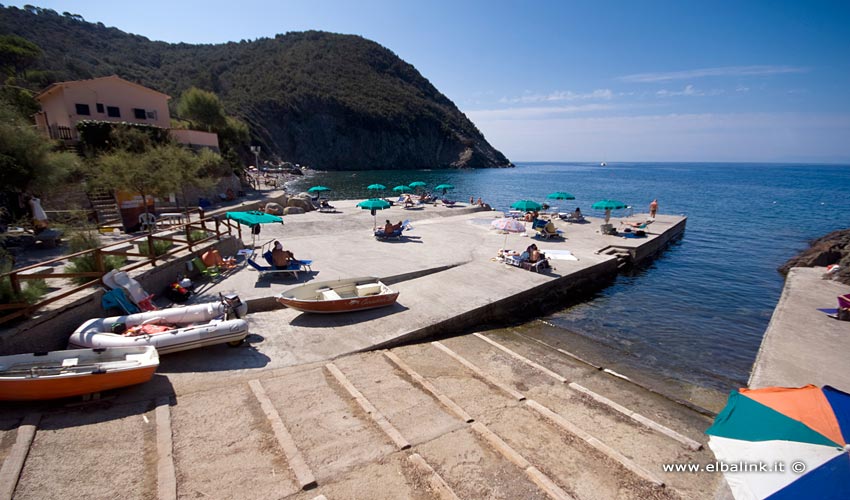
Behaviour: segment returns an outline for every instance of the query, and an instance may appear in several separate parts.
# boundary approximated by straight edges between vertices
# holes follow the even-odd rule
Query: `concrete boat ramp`
[[[502,213],[471,208],[432,207],[411,211],[395,207],[377,213],[378,222],[411,219],[412,228],[399,240],[377,241],[372,234],[373,218],[367,210],[356,209],[354,200],[333,203],[342,214],[311,213],[287,218],[285,225],[264,225],[256,244],[278,240],[298,258],[311,259],[313,272],[293,277],[276,276],[259,279],[259,273],[248,266],[203,289],[198,301],[211,300],[218,292],[236,292],[255,312],[280,308],[272,298],[287,288],[309,281],[321,281],[356,276],[379,276],[401,294],[393,307],[350,314],[326,316],[306,314],[287,309],[252,315],[252,330],[268,338],[259,349],[269,352],[273,364],[283,366],[332,358],[347,353],[388,346],[426,338],[453,335],[471,328],[514,322],[580,298],[612,281],[625,259],[642,260],[660,251],[669,241],[683,234],[685,218],[660,215],[650,227],[648,238],[626,238],[599,234],[600,219],[584,224],[556,223],[566,237],[540,241],[527,235],[498,233],[489,224]],[[521,251],[534,242],[543,251],[570,252],[576,260],[552,259],[553,269],[543,273],[531,272],[495,261],[499,249],[505,247]],[[630,220],[644,220],[639,215]]]
[[[91,401],[8,405],[0,415],[0,498],[218,498],[369,499],[706,498],[724,484],[720,474],[669,472],[666,464],[702,464],[714,461],[702,435],[711,418],[576,358],[556,346],[527,341],[508,330],[483,335],[478,328],[569,301],[610,281],[625,254],[648,257],[684,230],[684,218],[660,216],[645,240],[598,235],[599,220],[583,225],[560,223],[567,240],[538,243],[543,250],[570,250],[579,260],[555,260],[553,272],[538,274],[492,261],[506,237],[487,228],[495,213],[430,206],[412,216],[414,229],[400,242],[377,242],[371,235],[372,217],[344,202],[335,204],[343,213],[287,217],[287,225],[262,228],[262,240],[279,239],[299,257],[313,259],[314,274],[300,279],[323,280],[346,276],[380,275],[401,292],[396,307],[341,316],[310,316],[275,307],[270,297],[295,284],[293,279],[257,280],[257,273],[247,267],[201,289],[200,300],[234,290],[253,307],[249,342],[238,348],[218,346],[164,356],[153,382],[101,395]],[[525,249],[530,239],[508,234],[508,247]],[[409,218],[407,213],[396,207],[378,215],[383,219]]]

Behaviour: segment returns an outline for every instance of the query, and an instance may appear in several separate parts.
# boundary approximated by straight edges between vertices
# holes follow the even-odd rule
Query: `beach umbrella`
[[[376,217],[376,211],[385,209],[390,207],[391,205],[388,201],[381,199],[374,198],[372,199],[368,199],[358,203],[357,206],[363,209],[369,209],[374,218],[374,224],[373,231],[377,228]]]
[[[613,200],[607,199],[596,202],[591,207],[596,210],[605,210],[605,222],[606,224],[610,221],[611,210],[627,208],[629,206],[624,203],[617,200]]]
[[[385,186],[381,184],[372,184],[366,187],[369,190],[377,191],[381,191],[386,189],[386,186]]]
[[[226,219],[233,220],[240,224],[248,226],[251,230],[252,236],[252,247],[254,247],[257,235],[260,233],[260,224],[279,223],[283,224],[283,220],[281,217],[258,211],[247,211],[245,212],[226,212]]]
[[[511,208],[518,210],[527,212],[530,211],[537,211],[541,209],[542,205],[538,203],[531,200],[519,200],[511,205]]]
[[[445,195],[447,190],[455,189],[454,188],[454,186],[450,184],[440,184],[433,189],[437,190],[441,190],[443,194],[444,195]]]
[[[525,224],[515,219],[506,217],[494,220],[491,224],[491,228],[506,232],[503,244],[503,249],[506,245],[507,237],[508,233],[525,233],[526,229]]]
[[[409,184],[409,187],[414,188],[425,187],[427,184],[424,182],[418,181],[414,181]]]
[[[413,191],[413,189],[408,186],[402,185],[398,185],[393,188],[393,192],[405,193]]]
[[[799,388],[772,387],[759,389],[740,389],[731,393],[726,406],[717,416],[713,425],[705,431],[709,436],[708,444],[718,460],[715,465],[725,465],[727,470],[722,470],[735,498],[850,498],[850,447],[847,442],[850,437],[850,395],[828,386],[821,388],[810,385]]]
[[[327,191],[330,191],[331,189],[327,187],[319,185],[320,186],[314,186],[308,189],[309,194],[310,193],[319,193]]]
[[[548,195],[547,196],[548,199],[565,200],[574,200],[575,196],[569,193],[565,192],[555,192]]]

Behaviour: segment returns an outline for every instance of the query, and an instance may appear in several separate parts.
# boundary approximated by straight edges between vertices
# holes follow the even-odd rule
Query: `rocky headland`
[[[821,267],[835,264],[839,266],[838,270],[830,275],[833,279],[850,286],[850,229],[841,229],[833,232],[810,242],[810,247],[789,260],[777,270],[785,276],[792,267]]]

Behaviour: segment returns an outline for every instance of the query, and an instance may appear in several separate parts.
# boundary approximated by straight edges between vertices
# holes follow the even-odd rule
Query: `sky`
[[[213,43],[254,39],[292,31],[317,30],[359,35],[382,44],[413,65],[475,123],[490,143],[513,161],[576,161],[587,162],[648,161],[850,163],[850,1],[667,0],[609,1],[396,0],[160,1],[131,2],[91,0],[63,1],[32,0],[28,2],[3,2],[20,7],[28,4],[83,16],[87,20],[166,42]]]

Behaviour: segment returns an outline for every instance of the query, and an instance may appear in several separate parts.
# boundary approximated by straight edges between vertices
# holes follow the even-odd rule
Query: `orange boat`
[[[303,312],[314,313],[341,313],[371,309],[390,306],[396,302],[399,292],[392,290],[375,277],[360,277],[305,284],[288,290],[277,296],[276,300],[283,305]]]
[[[153,345],[103,349],[82,349],[4,356],[0,356],[0,400],[41,400],[63,398],[88,394],[146,382],[151,379],[159,363],[158,353]]]

